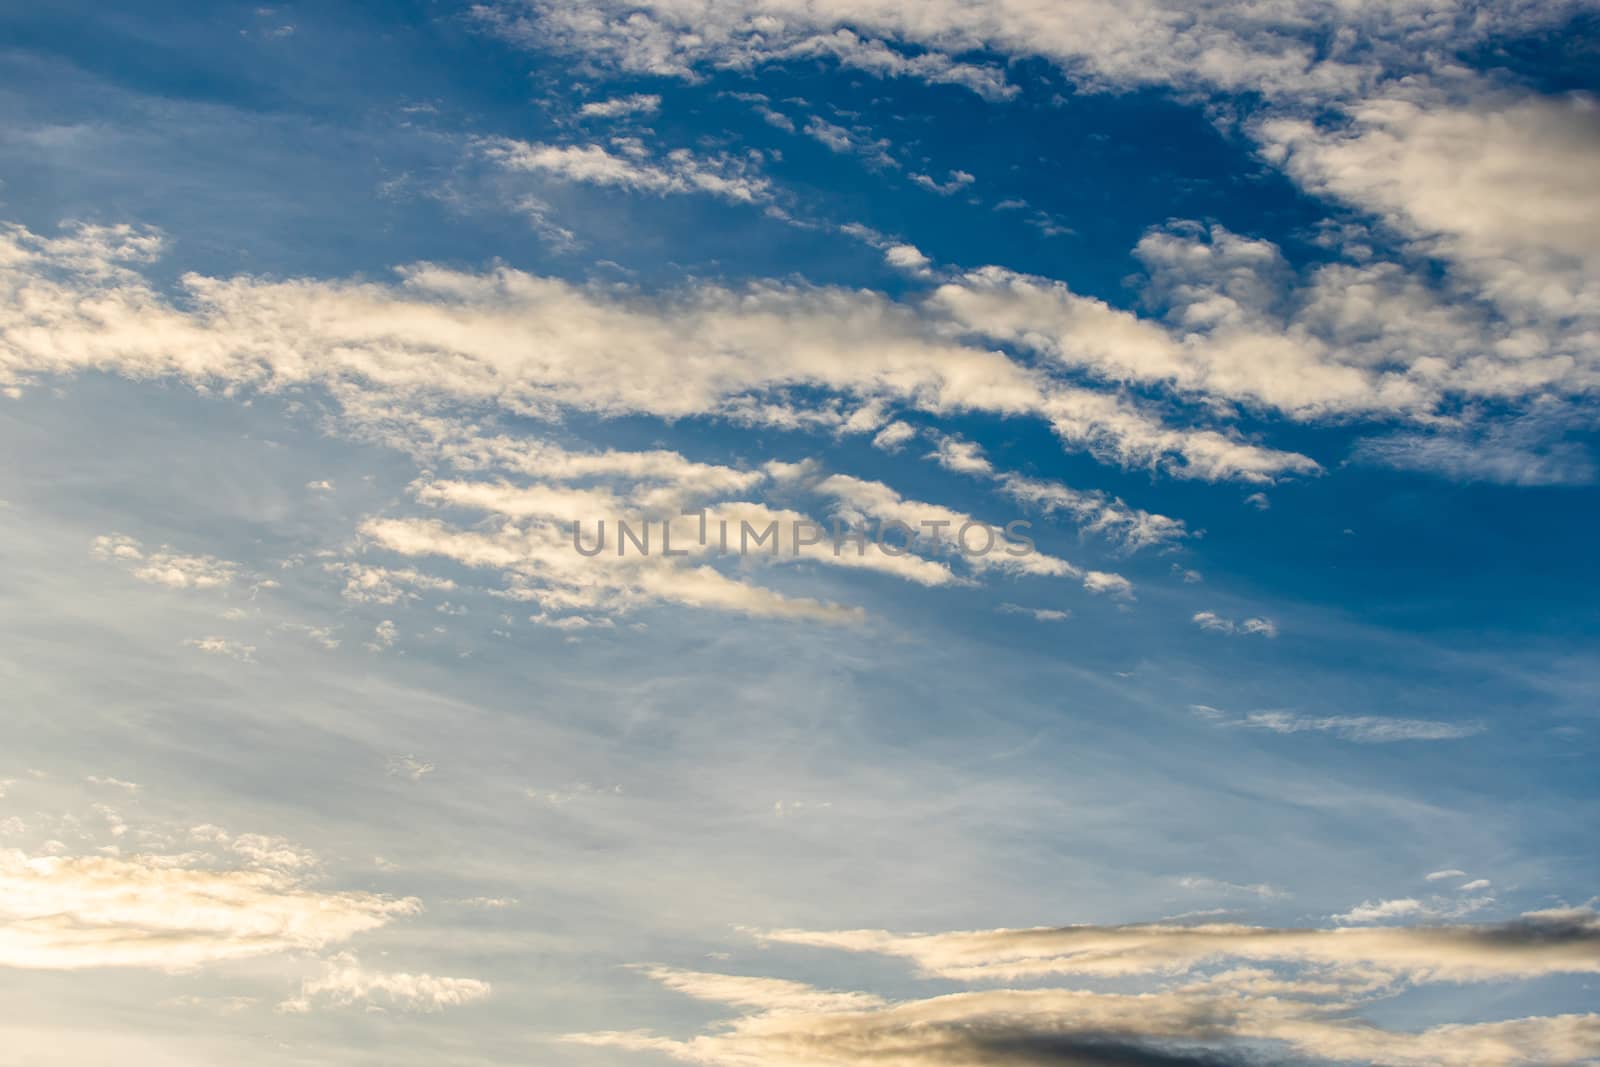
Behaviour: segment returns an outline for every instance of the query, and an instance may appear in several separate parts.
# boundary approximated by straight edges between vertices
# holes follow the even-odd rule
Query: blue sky
[[[1594,603],[1600,232],[1596,14],[1592,6],[1134,3],[494,0],[314,6],[50,4],[0,15],[0,545],[0,996],[0,1064],[142,1063],[895,1065],[1584,1064],[1600,1058]],[[810,550],[799,557],[579,557],[571,522],[676,521],[696,510],[735,521],[1031,523],[1026,557]]]

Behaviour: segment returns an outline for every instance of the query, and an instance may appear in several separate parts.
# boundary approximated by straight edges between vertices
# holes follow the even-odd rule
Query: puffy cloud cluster
[[[1563,373],[1551,364],[1562,352],[1540,353],[1553,339],[1537,335],[1538,323],[1575,317],[1586,320],[1591,332],[1600,313],[1600,224],[1592,175],[1600,164],[1600,103],[1585,95],[1546,97],[1475,87],[1466,93],[1413,87],[1376,97],[1349,108],[1343,123],[1318,125],[1302,119],[1279,118],[1262,122],[1257,131],[1266,152],[1308,189],[1366,210],[1425,253],[1448,261],[1507,321],[1502,356],[1527,362],[1525,377],[1536,380]],[[1515,376],[1498,388],[1510,392],[1527,386]],[[1594,338],[1590,332],[1568,338],[1576,346]],[[1506,368],[1484,367],[1485,374]]]
[[[95,537],[90,553],[97,559],[121,563],[129,568],[131,574],[139,580],[178,589],[212,589],[230,585],[238,578],[240,569],[236,563],[205,555],[192,555],[175,552],[168,545],[156,550],[146,549],[138,540],[124,535],[112,534]]]
[[[1072,291],[1057,281],[988,265],[949,279],[919,310],[959,336],[1029,351],[1109,386],[1133,385],[1175,392],[1188,401],[1242,405],[1300,419],[1396,418],[1427,425],[1426,432],[1390,434],[1358,445],[1360,460],[1458,478],[1538,485],[1592,482],[1596,468],[1581,448],[1561,442],[1563,400],[1592,397],[1600,380],[1600,270],[1592,173],[1600,163],[1600,108],[1586,95],[1541,96],[1470,72],[1449,60],[1492,40],[1546,31],[1589,9],[1587,3],[1321,4],[1298,0],[1254,5],[1006,1],[978,5],[941,0],[908,9],[887,0],[845,5],[793,0],[738,0],[728,3],[500,0],[476,8],[482,23],[527,45],[576,52],[598,68],[694,78],[706,69],[741,69],[829,52],[844,65],[941,81],[968,54],[1044,57],[1068,73],[1080,89],[1161,85],[1194,95],[1238,119],[1236,129],[1305,190],[1358,214],[1328,228],[1324,240],[1340,257],[1297,272],[1270,242],[1184,224],[1151,232],[1136,249],[1150,276],[1144,299],[1160,313],[1145,317]],[[835,147],[894,165],[891,144],[816,119],[806,131]],[[1482,408],[1507,402],[1536,414],[1518,440],[1506,441]],[[948,184],[918,173],[911,180],[941,193],[960,189],[968,172],[955,168]],[[1252,477],[1237,457],[1186,465]],[[1259,475],[1315,469],[1288,463]],[[932,277],[925,264],[907,261],[913,276]],[[901,61],[858,62],[867,51]]]
[[[705,69],[745,69],[799,59],[826,58],[868,73],[960,85],[991,99],[1014,93],[1000,70],[985,61],[956,58],[975,52],[1042,57],[1062,66],[1081,86],[1114,88],[1166,85],[1187,89],[1260,92],[1272,100],[1353,96],[1397,72],[1413,72],[1437,53],[1449,53],[1493,36],[1553,25],[1582,7],[1579,3],[1397,4],[1367,0],[1334,8],[1306,0],[1277,0],[1269,4],[1179,3],[1174,0],[1067,0],[1045,4],[1024,0],[996,0],[978,5],[957,0],[930,0],[911,7],[893,0],[731,0],[709,3],[690,0],[488,0],[474,8],[481,22],[507,38],[533,46],[568,51],[597,67],[691,78]]]

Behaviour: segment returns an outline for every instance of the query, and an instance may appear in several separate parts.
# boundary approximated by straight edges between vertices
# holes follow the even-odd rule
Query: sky
[[[0,1004],[0,1066],[282,1064],[789,1067],[1522,1067],[1600,1063],[1600,743],[1596,523],[1600,516],[1600,12],[1591,3],[1088,0],[500,0],[276,5],[61,2],[0,11]],[[719,550],[719,526],[778,531],[777,549]],[[618,523],[654,531],[649,553],[618,539]]]

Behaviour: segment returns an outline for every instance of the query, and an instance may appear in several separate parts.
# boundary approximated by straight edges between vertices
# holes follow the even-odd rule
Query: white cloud
[[[763,281],[735,290],[707,284],[653,297],[535,277],[504,268],[477,275],[423,264],[403,270],[399,284],[183,278],[185,307],[167,302],[123,262],[149,253],[150,243],[134,236],[85,260],[83,228],[51,241],[14,228],[0,232],[0,286],[18,296],[0,310],[0,324],[15,341],[0,357],[0,379],[100,370],[149,377],[173,377],[240,390],[323,384],[350,410],[406,398],[490,404],[522,414],[577,409],[603,414],[718,415],[739,421],[824,429],[843,428],[863,403],[901,404],[937,414],[965,410],[1041,418],[1070,446],[1127,464],[1160,466],[1179,476],[1260,480],[1317,468],[1307,457],[1272,450],[1220,429],[1169,426],[1124,397],[1070,383],[992,350],[949,339],[925,309],[866,292]],[[780,391],[813,386],[833,397],[797,410]],[[692,362],[676,357],[687,349],[699,354]]]
[[[918,276],[927,276],[931,274],[929,267],[931,262],[926,255],[913,245],[905,244],[896,244],[885,250],[885,259],[888,264],[896,268]]]
[[[1464,723],[1365,715],[1310,716],[1281,711],[1254,712],[1232,716],[1216,708],[1204,705],[1193,705],[1191,709],[1198,715],[1222,727],[1263,730],[1280,734],[1311,732],[1329,733],[1344,740],[1368,744],[1454,740],[1475,736],[1484,732],[1484,724],[1472,722]],[[1429,874],[1427,880],[1432,881],[1463,874],[1458,871],[1450,870]]]
[[[1193,615],[1191,621],[1205,631],[1227,634],[1256,635],[1271,638],[1278,637],[1278,628],[1273,620],[1263,617],[1249,617],[1239,623],[1211,611],[1200,611]]]
[[[1586,339],[1600,324],[1600,299],[1592,316],[1580,310],[1521,315],[1510,306],[1492,311],[1487,280],[1454,275],[1440,282],[1396,261],[1333,262],[1297,274],[1274,245],[1220,229],[1175,222],[1145,235],[1135,250],[1146,269],[1143,298],[1161,317],[1144,317],[1077,294],[1059,282],[993,267],[972,270],[937,287],[928,304],[972,335],[1019,348],[1110,383],[1139,382],[1188,398],[1266,407],[1299,422],[1356,416],[1400,418],[1421,425],[1361,444],[1357,457],[1400,467],[1437,469],[1448,476],[1529,484],[1588,482],[1595,466],[1578,444],[1548,439],[1564,428],[1562,404],[1600,384],[1600,363]],[[1461,401],[1512,402],[1527,414],[1524,422],[1491,419]],[[1506,268],[1522,281],[1535,276],[1519,266]],[[1251,498],[1258,508],[1269,503],[1263,494]]]
[[[325,973],[319,977],[304,980],[298,995],[278,1005],[280,1011],[307,1012],[321,1002],[342,1008],[362,1004],[379,1007],[388,1006],[411,1012],[435,1012],[486,998],[492,991],[491,984],[481,980],[399,972],[374,971],[363,966],[356,957],[348,953],[340,953],[327,961]]]
[[[790,0],[738,0],[710,5],[664,0],[588,0],[578,5],[545,0],[502,0],[475,8],[478,17],[505,37],[531,46],[569,51],[591,64],[668,76],[693,77],[703,68],[746,70],[768,63],[823,56],[881,76],[904,76],[963,86],[990,98],[1014,92],[994,67],[955,61],[951,55],[977,51],[1048,58],[1070,74],[1081,90],[1167,85],[1190,89],[1250,90],[1272,99],[1335,98],[1362,92],[1385,76],[1411,72],[1497,34],[1513,35],[1556,24],[1578,7],[1564,3],[1423,11],[1415,6],[1365,4],[1335,11],[1306,0],[1243,8],[1223,4],[1197,8],[1170,0],[1073,0],[1043,5],[1024,0],[1002,0],[982,5],[936,0],[910,7],[892,0],[864,0],[846,5]]]
[[[979,476],[993,476],[995,472],[993,466],[977,443],[950,436],[940,436],[935,451],[928,457],[934,459],[945,469],[960,473]]]
[[[486,567],[505,571],[514,578],[507,595],[538,603],[546,612],[565,613],[603,608],[609,612],[625,612],[646,604],[662,602],[747,615],[850,623],[861,618],[859,610],[806,598],[793,598],[725,576],[709,566],[681,565],[660,555],[617,557],[606,553],[589,560],[579,555],[570,544],[570,533],[542,527],[523,530],[508,526],[495,534],[455,530],[435,520],[369,520],[361,530],[373,543],[405,556],[441,556],[471,567]],[[681,530],[684,546],[693,543],[686,524]],[[847,562],[855,557],[847,554],[839,558]]]
[[[1410,898],[1404,898],[1365,902],[1344,913],[1331,917],[1337,922],[1344,924],[1377,924],[1399,919],[1434,921],[1460,918],[1493,904],[1493,897],[1484,897],[1468,899],[1435,897],[1426,901]]]
[[[812,21],[808,16],[794,21],[752,11],[723,10],[724,22],[709,10],[705,20],[682,20],[683,13],[626,9],[616,4],[581,6],[537,1],[527,4],[484,4],[474,8],[474,14],[505,37],[526,44],[570,49],[592,64],[607,63],[628,71],[692,78],[700,65],[746,70],[769,63],[824,59],[880,77],[911,77],[937,84],[958,85],[989,99],[1004,99],[1016,93],[999,67],[961,62],[934,48],[911,54],[877,38],[861,36],[831,20]]]
[[[1407,898],[1365,903],[1344,914],[1334,916],[1335,920],[1341,922],[1369,923],[1398,918],[1413,918],[1425,913],[1425,907],[1419,900]]]
[[[116,778],[91,775],[84,780],[94,785],[115,788],[131,793],[137,793],[140,788],[140,784]]]
[[[1041,622],[1052,622],[1065,621],[1071,617],[1071,612],[1067,610],[1042,608],[1031,608],[1007,602],[1000,604],[996,609],[999,613],[1024,615]]]
[[[505,171],[536,173],[564,181],[620,188],[657,195],[700,193],[740,203],[757,204],[771,199],[770,181],[757,172],[757,157],[722,154],[705,158],[681,147],[656,157],[638,141],[624,138],[613,142],[616,152],[600,144],[564,145],[524,142],[506,138],[479,141],[478,151]]]
[[[579,114],[586,117],[611,118],[653,114],[659,110],[661,102],[660,96],[655,94],[633,94],[600,101],[593,101],[583,104],[579,110]]]
[[[0,965],[23,968],[71,970],[93,967],[135,967],[178,971],[227,959],[314,950],[343,941],[419,910],[419,902],[359,892],[330,892],[311,888],[297,868],[304,855],[270,838],[245,835],[235,839],[219,833],[227,853],[244,860],[245,866],[225,866],[202,855],[33,855],[14,849],[0,850]]]
[[[947,181],[941,183],[926,174],[913,173],[908,176],[916,184],[941,196],[950,196],[976,181],[973,175],[961,170],[950,170]]]
[[[1484,732],[1484,725],[1477,723],[1461,723],[1376,716],[1304,716],[1283,712],[1256,712],[1247,714],[1235,724],[1245,728],[1268,730],[1275,733],[1328,732],[1347,740],[1364,743],[1453,740],[1474,736]]]
[[[168,545],[156,550],[148,550],[136,539],[120,534],[96,536],[91,549],[92,555],[97,559],[122,563],[139,580],[178,589],[215,589],[232,584],[240,574],[238,564],[204,555],[190,555],[174,552]]]
[[[394,645],[398,637],[398,629],[392,620],[384,619],[375,626],[372,640],[367,643],[365,647],[370,651],[375,652],[390,648]]]
[[[842,475],[826,475],[811,483],[812,490],[834,501],[834,516],[859,526],[869,523],[902,523],[930,540],[934,535],[927,524],[942,523],[937,534],[947,553],[959,541],[968,527],[992,531],[988,539],[968,533],[966,561],[974,570],[998,569],[1003,571],[1041,576],[1080,578],[1088,591],[1123,593],[1132,587],[1119,576],[1085,571],[1064,560],[1038,551],[1012,551],[999,532],[1004,524],[986,523],[966,513],[925,502],[909,500],[884,483]],[[992,542],[993,551],[980,551]]]
[[[183,644],[208,655],[230,658],[242,662],[254,662],[256,647],[250,644],[229,639],[221,636],[212,635],[204,637],[185,640]]]
[[[876,168],[897,168],[901,165],[889,154],[891,146],[889,140],[873,137],[870,132],[860,128],[850,129],[828,121],[818,116],[812,116],[807,122],[802,132],[838,154],[853,154],[862,157],[869,166]]]
[[[1428,434],[1400,433],[1360,440],[1353,453],[1354,459],[1402,470],[1432,473],[1460,482],[1487,482],[1519,486],[1589,485],[1595,482],[1598,469],[1587,451],[1580,443],[1546,440],[1551,430],[1560,431],[1561,426],[1543,427],[1525,418],[1516,430],[1493,426],[1473,431]]]
[[[1280,119],[1263,123],[1258,133],[1273,158],[1307,188],[1371,211],[1426,252],[1443,259],[1517,326],[1577,315],[1592,320],[1600,313],[1600,216],[1590,175],[1600,168],[1600,104],[1586,95],[1541,97],[1472,86],[1463,99],[1435,89],[1408,87],[1351,106],[1346,124],[1322,129],[1302,120]],[[1501,348],[1464,369],[1478,377],[1482,391],[1525,388],[1529,381],[1570,376],[1576,368],[1562,365],[1562,343],[1508,333]],[[1567,343],[1583,344],[1581,331]]]
[[[417,599],[421,596],[418,591],[453,591],[457,586],[453,580],[428,575],[411,568],[393,568],[350,562],[326,563],[324,569],[347,578],[341,595],[352,602],[391,605]]]
[[[875,447],[887,451],[896,451],[917,436],[917,430],[908,423],[896,420],[890,423],[875,435],[872,442]]]
[[[1062,484],[996,470],[977,443],[946,435],[939,437],[936,449],[930,456],[946,469],[960,473],[992,479],[1013,499],[1049,514],[1063,512],[1071,516],[1084,531],[1103,536],[1130,551],[1148,547],[1170,545],[1191,535],[1181,520],[1129,507],[1121,500],[1099,491],[1078,490]]]

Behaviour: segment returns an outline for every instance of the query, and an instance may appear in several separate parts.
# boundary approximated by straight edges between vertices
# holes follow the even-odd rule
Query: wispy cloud
[[[1453,722],[1365,715],[1312,716],[1283,711],[1264,711],[1233,715],[1205,705],[1195,705],[1192,710],[1203,718],[1223,727],[1259,730],[1280,734],[1291,734],[1307,732],[1328,733],[1344,740],[1366,744],[1378,744],[1414,741],[1439,741],[1463,739],[1483,733],[1487,727],[1479,722]],[[1441,877],[1448,877],[1450,872],[1436,872]]]

